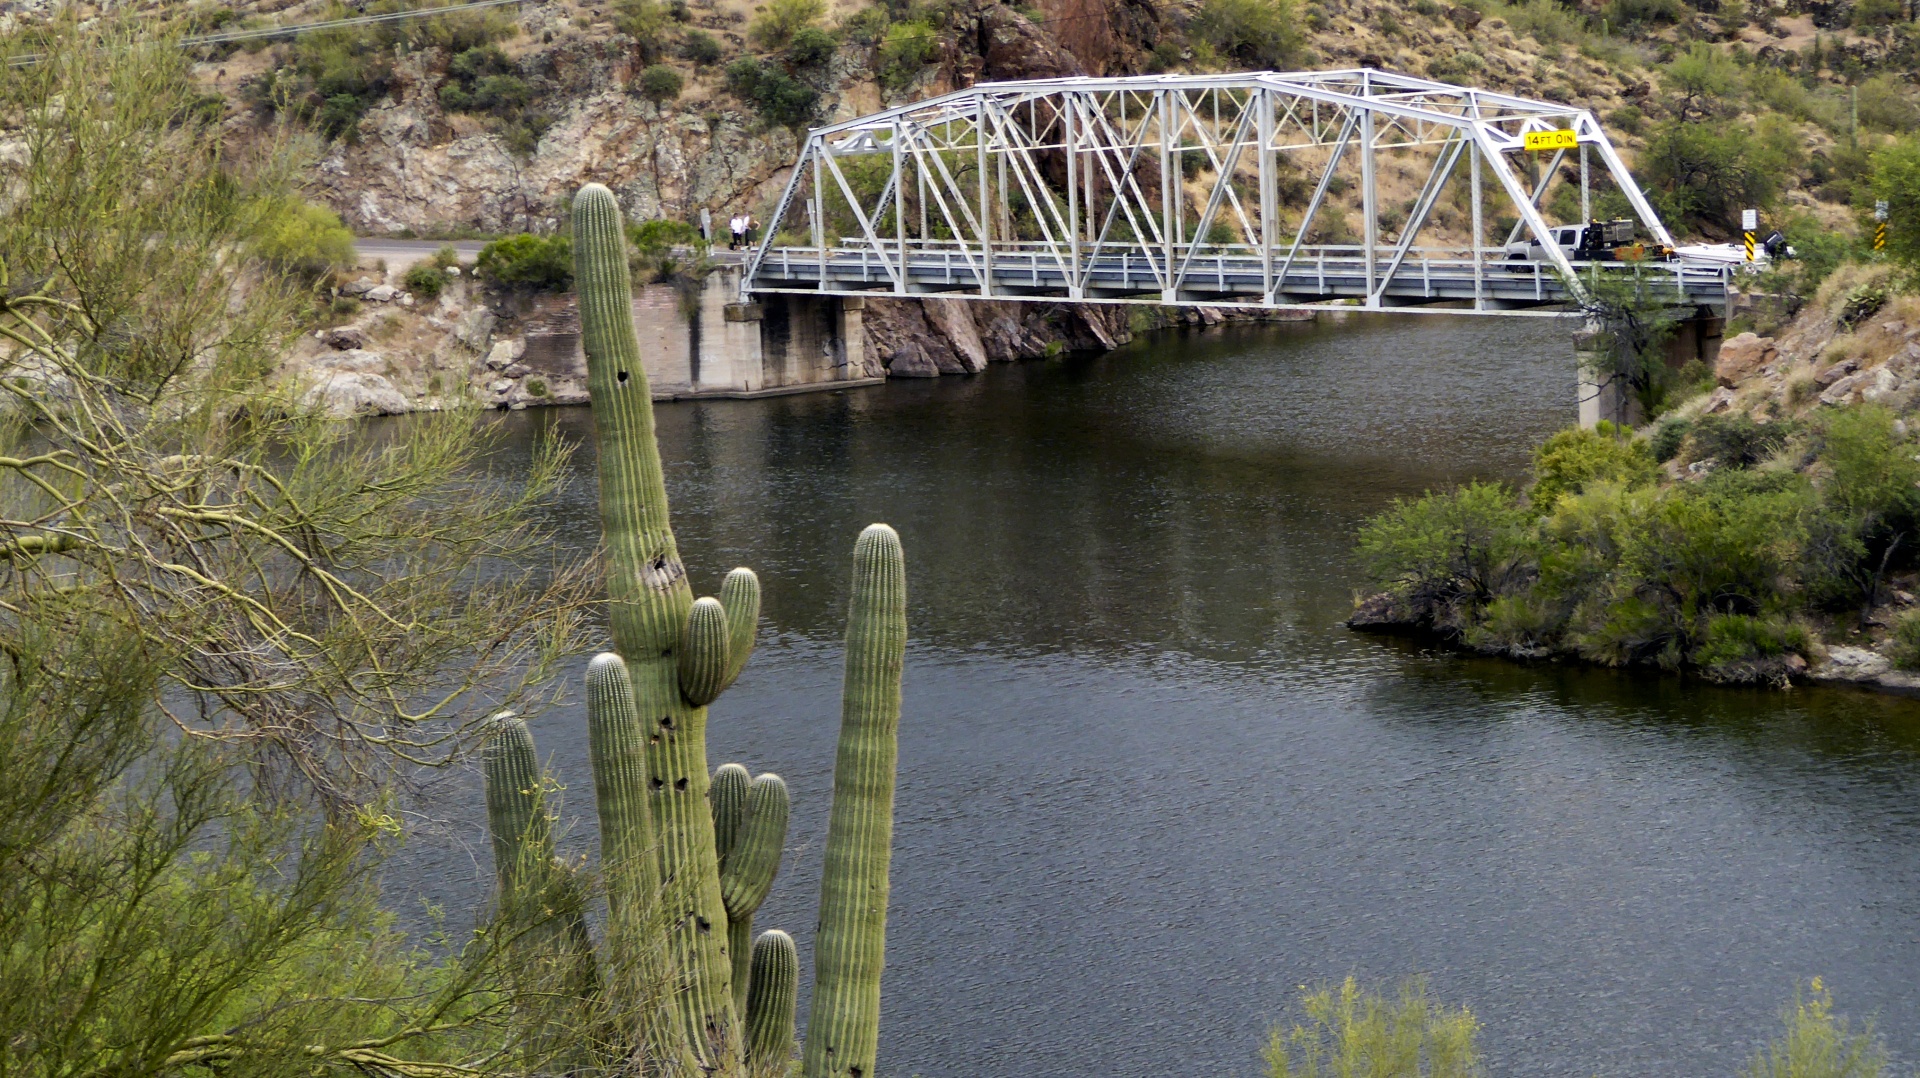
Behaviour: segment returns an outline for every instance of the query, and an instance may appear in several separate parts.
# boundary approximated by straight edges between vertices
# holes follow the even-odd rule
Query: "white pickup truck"
[[[1634,241],[1635,223],[1627,218],[1581,225],[1555,226],[1547,234],[1570,261],[1677,261],[1696,265],[1731,266],[1740,272],[1756,273],[1769,267],[1775,258],[1794,258],[1795,253],[1778,230],[1756,245],[1753,261],[1748,262],[1743,244],[1697,244],[1672,247],[1639,244]],[[1538,240],[1520,240],[1505,246],[1508,260],[1550,262],[1544,246]]]

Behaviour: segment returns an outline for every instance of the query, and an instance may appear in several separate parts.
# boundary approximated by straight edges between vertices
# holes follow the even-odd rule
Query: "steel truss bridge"
[[[1514,314],[1585,302],[1601,264],[1570,261],[1550,234],[1545,199],[1575,155],[1581,221],[1592,219],[1592,158],[1637,218],[1640,239],[1669,247],[1673,241],[1590,111],[1368,69],[1324,72],[1051,79],[984,84],[809,132],[790,180],[742,276],[742,299],[758,294],[942,296],[978,299],[1120,302],[1296,309],[1364,307]],[[1677,306],[1725,307],[1730,281],[1727,268],[1647,260],[1631,271]],[[1528,133],[1574,131],[1575,147],[1558,149],[1543,169],[1524,149]],[[1416,197],[1383,205],[1380,180],[1387,169],[1402,178],[1426,174]],[[1468,226],[1466,244],[1421,243],[1438,215]],[[1525,236],[1541,243],[1546,261],[1509,259],[1505,245]],[[1491,217],[1514,219],[1506,237],[1488,242]],[[1342,206],[1357,208],[1362,226],[1350,229]]]

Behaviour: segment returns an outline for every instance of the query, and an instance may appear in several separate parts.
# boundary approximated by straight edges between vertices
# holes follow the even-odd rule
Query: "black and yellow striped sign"
[[[1876,224],[1873,246],[1874,251],[1880,251],[1884,249],[1887,233],[1887,224],[1883,221]]]
[[[1752,231],[1748,231],[1743,234],[1744,238],[1745,257],[1746,261],[1751,262],[1755,260],[1755,250],[1756,246],[1755,235]]]

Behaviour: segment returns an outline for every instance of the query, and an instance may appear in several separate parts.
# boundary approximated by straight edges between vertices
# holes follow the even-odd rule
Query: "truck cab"
[[[1633,244],[1635,226],[1631,219],[1622,218],[1609,221],[1594,221],[1584,224],[1555,226],[1547,235],[1570,261],[1618,261],[1631,256],[1622,253]],[[1508,260],[1547,262],[1552,260],[1539,240],[1524,239],[1507,244],[1506,251]]]

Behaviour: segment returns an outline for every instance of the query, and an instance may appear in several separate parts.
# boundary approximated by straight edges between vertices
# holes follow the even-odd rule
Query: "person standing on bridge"
[[[730,219],[730,230],[731,234],[730,249],[737,250],[746,245],[746,238],[748,226],[748,217],[743,214],[737,214]]]

